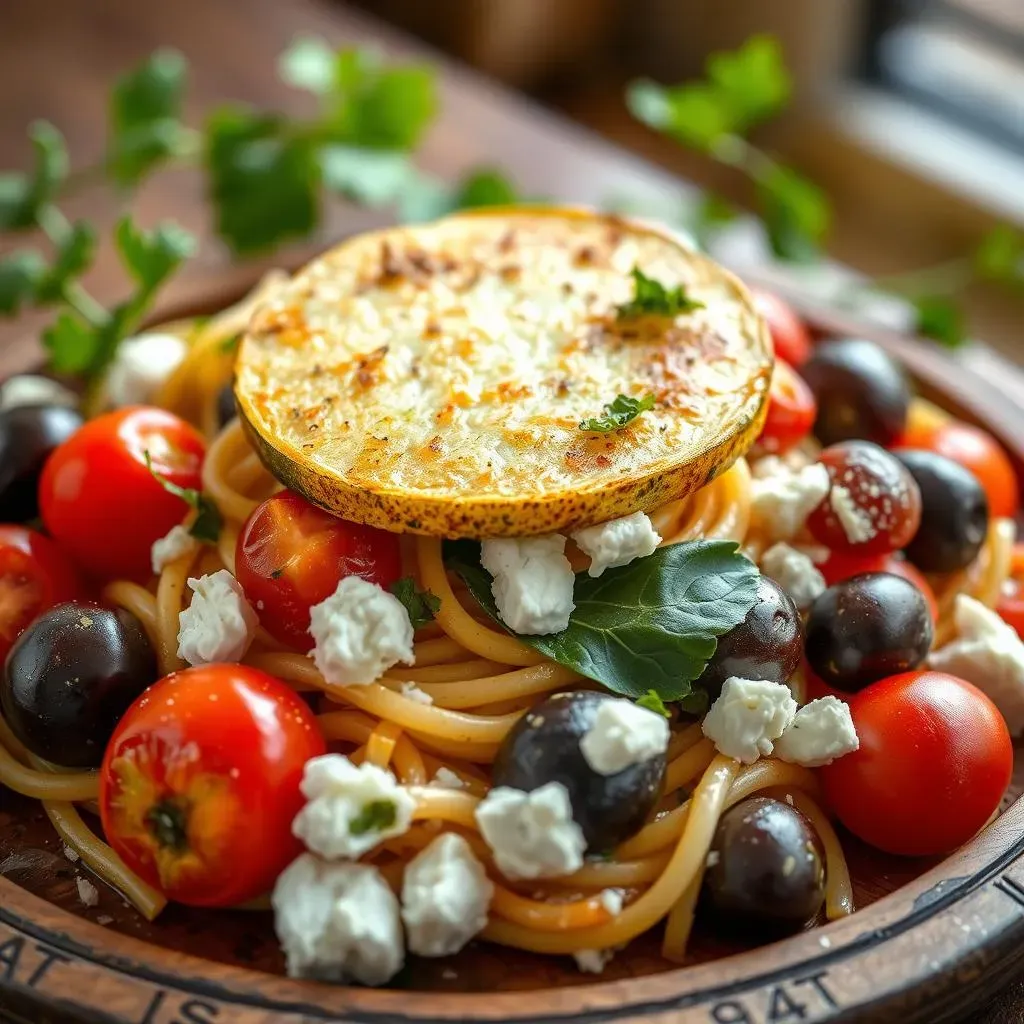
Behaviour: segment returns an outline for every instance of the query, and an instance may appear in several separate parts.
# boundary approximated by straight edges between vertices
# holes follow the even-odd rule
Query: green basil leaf
[[[22,307],[30,305],[36,300],[37,292],[40,282],[46,277],[47,265],[42,255],[36,250],[18,250],[0,259],[0,315],[16,315]]]
[[[620,429],[637,418],[640,414],[653,408],[655,403],[654,395],[650,395],[637,399],[620,394],[610,403],[604,407],[605,411],[601,417],[587,419],[579,423],[579,429],[586,432],[609,433]]]
[[[145,449],[144,456],[146,466],[154,477],[167,492],[179,498],[196,511],[197,515],[189,531],[194,538],[205,543],[215,544],[218,540],[223,523],[223,518],[218,508],[211,498],[200,491],[192,488],[184,488],[172,482],[154,469],[149,451]]]
[[[409,576],[400,579],[391,586],[390,591],[403,605],[406,609],[414,629],[418,629],[433,620],[440,607],[440,599],[430,591],[423,591],[418,588],[413,577]]]
[[[38,282],[36,302],[41,304],[60,301],[69,283],[81,276],[92,263],[96,247],[96,234],[92,226],[84,222],[75,222],[66,236],[59,245],[55,260]]]
[[[730,131],[741,134],[754,125],[776,115],[791,98],[792,83],[777,39],[769,35],[756,35],[746,40],[737,50],[712,54],[706,63],[707,76],[718,98],[730,111]]]
[[[152,295],[177,268],[181,263],[195,252],[196,244],[192,235],[174,223],[162,223],[151,232],[138,228],[128,215],[118,222],[115,231],[115,240],[118,251],[126,268],[137,283],[139,290],[147,296]]]
[[[50,367],[57,372],[75,375],[86,373],[92,369],[103,346],[103,339],[97,329],[86,323],[75,314],[63,310],[54,323],[43,331],[43,343],[49,354]]]
[[[408,156],[401,151],[376,150],[340,145],[328,145],[321,150],[320,157],[324,185],[329,190],[351,198],[360,204],[372,207],[384,206],[398,199],[410,175],[411,165]]]
[[[618,307],[616,316],[620,320],[646,316],[673,316],[703,308],[705,304],[687,296],[685,288],[682,284],[674,288],[667,288],[660,282],[646,275],[635,265],[631,271],[634,284],[634,296],[630,301]]]
[[[950,348],[958,347],[966,342],[965,320],[963,310],[956,301],[946,296],[923,296],[915,299],[916,329],[919,334],[933,339]]]
[[[724,541],[695,541],[662,547],[653,554],[622,567],[610,569],[595,579],[583,573],[576,576],[573,611],[567,630],[550,636],[518,635],[518,639],[535,650],[622,695],[640,699],[652,688],[665,702],[685,699],[717,647],[717,638],[739,624],[756,601],[758,570],[739,550],[737,544]],[[475,599],[500,624],[491,591],[491,578],[479,563],[479,546],[472,542],[462,541],[445,544],[445,563],[464,579]]]

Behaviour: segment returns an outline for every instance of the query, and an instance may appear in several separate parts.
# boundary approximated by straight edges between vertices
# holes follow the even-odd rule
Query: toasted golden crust
[[[432,224],[381,231],[353,238],[313,261],[255,315],[239,349],[235,392],[250,437],[271,471],[287,485],[340,516],[390,529],[456,537],[521,536],[573,529],[662,504],[704,485],[750,447],[763,421],[772,360],[768,332],[742,283],[722,268],[653,227],[578,210],[546,208],[489,211],[454,216]],[[683,284],[706,308],[674,317],[617,318],[617,307],[633,297],[632,267],[669,286]],[[619,431],[594,435],[579,428],[618,395],[655,396],[656,406]]]

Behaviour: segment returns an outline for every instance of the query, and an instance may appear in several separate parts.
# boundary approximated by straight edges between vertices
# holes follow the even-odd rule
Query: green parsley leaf
[[[998,225],[981,240],[974,254],[974,267],[979,276],[986,280],[1015,284],[1024,284],[1024,236],[1007,225]]]
[[[627,103],[633,115],[648,126],[661,131],[685,145],[706,153],[711,151],[716,143],[733,129],[729,110],[713,87],[698,83],[664,87],[645,79],[632,84],[627,91]]]
[[[47,269],[46,261],[38,251],[29,249],[15,251],[0,260],[0,314],[7,315],[17,314],[22,306],[30,305],[35,299],[40,282],[46,277]]]
[[[38,282],[35,301],[39,304],[59,301],[65,293],[69,283],[82,275],[92,263],[96,247],[96,235],[94,229],[86,222],[75,222],[66,236],[59,244],[55,260]]]
[[[377,832],[382,831],[394,825],[397,815],[397,811],[395,803],[389,800],[373,800],[364,804],[358,815],[349,820],[349,831],[351,835],[356,836],[363,835],[369,832]]]
[[[177,225],[169,222],[160,224],[151,232],[138,228],[127,215],[118,222],[115,231],[115,240],[118,251],[126,268],[138,284],[139,290],[147,296],[152,295],[177,268],[182,262],[194,254],[197,244],[192,235]]]
[[[922,335],[933,339],[950,348],[960,347],[966,340],[964,315],[962,308],[952,299],[946,296],[922,296],[914,300],[916,315],[915,329]]]
[[[31,127],[29,133],[34,152],[35,161],[32,175],[16,174],[0,174],[0,230],[20,230],[32,227],[36,224],[40,208],[52,200],[68,173],[68,157],[63,135],[47,121],[37,121]]]
[[[810,262],[817,258],[820,245],[830,226],[831,210],[827,197],[818,186],[792,169],[776,164],[757,182],[762,204],[763,217],[773,252],[782,259],[798,262]]]
[[[608,433],[621,429],[644,412],[653,409],[655,402],[654,396],[650,395],[637,399],[620,394],[613,402],[605,405],[605,413],[600,417],[587,419],[580,422],[579,429],[587,432]]]
[[[437,111],[437,100],[434,71],[427,67],[401,66],[382,70],[360,82],[353,96],[342,97],[339,104],[343,114],[340,122],[348,141],[365,147],[408,150],[415,148]]]
[[[567,630],[549,636],[519,635],[521,642],[619,694],[643,699],[651,688],[664,702],[685,699],[717,648],[717,638],[741,623],[756,600],[758,569],[731,541],[692,541],[661,547],[650,556],[607,571],[595,579],[582,572],[575,577],[574,606]],[[474,597],[493,619],[500,623],[491,591],[491,577],[479,564],[479,546],[472,541],[446,542],[444,562],[464,579]]]
[[[97,329],[86,323],[76,314],[63,310],[54,323],[43,331],[43,343],[49,354],[50,367],[56,372],[75,375],[83,374],[92,369],[103,346],[103,339]]]
[[[669,290],[657,280],[648,277],[635,265],[631,273],[634,283],[634,295],[632,300],[618,307],[617,316],[618,320],[647,316],[672,316],[704,308],[704,303],[688,298],[683,284]]]
[[[111,174],[119,184],[127,186],[135,185],[157,165],[180,152],[188,134],[180,119],[187,72],[187,61],[183,55],[172,49],[161,49],[152,54],[140,67],[118,79],[112,93],[110,114],[111,136],[108,145],[107,165]]]
[[[287,123],[278,117],[235,108],[225,108],[214,113],[207,121],[205,162],[209,178],[210,200],[215,209],[218,233],[236,253],[250,253],[271,248],[290,237],[307,235],[318,224],[320,213],[320,165],[312,139],[290,134]]]
[[[498,170],[489,168],[484,168],[472,172],[461,182],[454,196],[454,209],[470,209],[511,205],[521,202],[515,187],[509,179]]]
[[[430,591],[423,591],[418,588],[413,577],[407,576],[396,581],[390,588],[391,593],[402,603],[408,614],[413,628],[417,629],[432,621],[440,607],[441,602],[439,598]]]
[[[403,152],[387,150],[374,150],[350,146],[328,145],[321,150],[320,159],[324,185],[330,190],[350,198],[363,205],[371,207],[385,206],[398,198],[410,176],[411,166],[408,156]]]
[[[278,75],[285,84],[311,92],[318,95],[322,95],[330,91],[336,81],[336,54],[326,41],[317,37],[297,37],[281,55],[278,62]]]
[[[648,689],[647,693],[637,699],[635,703],[639,706],[661,715],[666,718],[672,717],[664,702],[655,689]]]
[[[194,538],[202,542],[216,544],[223,524],[222,516],[218,508],[211,498],[196,489],[179,487],[154,469],[149,451],[145,449],[144,458],[148,469],[166,491],[181,499],[188,505],[197,511],[197,516],[189,531]]]
[[[776,115],[791,98],[792,84],[778,41],[774,36],[761,34],[749,38],[736,51],[713,53],[706,63],[707,75],[718,99],[729,112],[730,132],[741,135],[754,125]]]

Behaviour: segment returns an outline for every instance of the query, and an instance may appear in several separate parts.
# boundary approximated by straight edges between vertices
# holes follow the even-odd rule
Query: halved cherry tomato
[[[285,683],[256,669],[232,664],[216,664],[176,672],[153,685],[128,709],[108,744],[100,774],[99,805],[106,838],[131,869],[171,899],[193,906],[231,907],[269,891],[279,873],[301,852],[301,844],[291,833],[291,823],[304,802],[299,788],[305,763],[327,748],[312,710]]]
[[[925,576],[911,563],[898,553],[876,554],[861,554],[856,551],[830,551],[827,559],[817,566],[828,586],[864,573],[887,572],[900,576],[912,583],[921,591],[928,605],[933,622],[937,622],[939,613],[937,601],[934,592]]]
[[[19,525],[0,525],[0,665],[6,657],[15,640],[36,618],[56,605],[82,597],[82,586],[74,567],[61,549],[48,538],[33,530]]]
[[[953,851],[976,834],[996,811],[1011,779],[1014,750],[1005,722],[992,701],[975,686],[950,674],[928,671],[916,671],[893,676],[869,686],[848,700],[861,748],[820,769],[826,799],[844,825],[864,841],[884,851],[905,856],[930,856]]]
[[[201,488],[200,472],[205,452],[204,440],[192,426],[167,411],[144,407],[129,407],[93,419],[51,454],[42,474],[39,493],[42,518],[49,532],[88,574],[101,579],[124,577],[139,580],[150,576],[151,545],[184,519],[187,508],[181,499],[167,491],[146,465],[148,451],[154,472],[181,488]]]
[[[772,453],[785,453],[809,435],[815,421],[817,406],[812,392],[796,371],[783,359],[777,357],[771,384],[766,421],[759,440],[765,451]]]
[[[1019,485],[1012,463],[999,442],[988,432],[958,420],[942,421],[932,416],[910,421],[898,447],[920,448],[936,452],[965,467],[977,477],[986,493],[991,515],[998,517],[1014,517],[1019,507]]]
[[[310,608],[333,594],[341,578],[356,575],[387,589],[401,577],[401,555],[398,535],[338,518],[314,506],[295,493],[281,492],[264,501],[252,514],[239,535],[236,552],[236,573],[249,601],[261,610],[262,623],[279,640],[305,652],[312,646],[309,634]]]
[[[776,355],[794,366],[799,366],[809,357],[811,350],[811,340],[807,328],[789,305],[773,293],[757,288],[752,288],[756,308],[768,323]]]

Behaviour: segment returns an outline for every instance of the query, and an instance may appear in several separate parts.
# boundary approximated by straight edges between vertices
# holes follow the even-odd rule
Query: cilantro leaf
[[[38,251],[29,249],[14,251],[9,255],[0,259],[0,314],[9,315],[17,314],[21,307],[32,303],[35,299],[40,282],[45,278],[47,270],[46,261]]]
[[[103,345],[103,339],[98,331],[75,314],[62,310],[54,323],[43,331],[43,343],[49,354],[50,365],[55,372],[70,374],[81,374],[91,370],[96,362]]]
[[[159,224],[152,232],[138,228],[128,215],[118,222],[115,231],[115,244],[126,268],[137,283],[140,292],[148,297],[152,295],[185,259],[194,254],[197,245],[193,236],[177,225],[169,222]]]
[[[649,689],[646,694],[638,698],[635,703],[639,706],[668,718],[671,716],[669,711],[661,697],[655,689]]]
[[[359,813],[348,821],[350,835],[356,836],[363,835],[369,832],[377,832],[382,831],[394,825],[397,815],[396,804],[390,800],[373,800],[364,804]]]
[[[360,84],[353,97],[341,99],[342,121],[348,140],[362,146],[408,150],[415,147],[437,112],[437,98],[433,70],[427,67],[401,66],[382,70]]]
[[[762,33],[748,39],[735,51],[714,53],[708,59],[706,66],[707,76],[719,101],[729,112],[729,131],[740,135],[754,125],[776,115],[791,98],[792,84],[777,38]]]
[[[982,239],[974,253],[974,264],[976,272],[984,279],[1005,283],[1018,284],[1024,283],[1024,236],[1007,225],[999,225]]]
[[[36,297],[36,303],[56,302],[61,299],[69,283],[80,276],[91,264],[96,250],[96,235],[94,229],[86,222],[75,222],[58,246],[55,260],[38,282]]]
[[[773,252],[782,259],[798,262],[808,262],[817,258],[819,247],[830,225],[831,211],[828,199],[819,187],[796,171],[782,165],[774,164],[757,182],[762,202],[763,217]]]
[[[685,84],[666,88],[648,80],[641,80],[631,85],[627,92],[627,103],[634,116],[649,127],[661,131],[680,142],[702,152],[710,152],[716,143],[732,129],[732,122],[728,108],[714,89],[707,85],[699,83]]]
[[[320,151],[320,160],[324,185],[330,190],[351,198],[364,205],[374,207],[387,205],[399,197],[412,172],[408,155],[398,151],[369,149],[339,145],[328,145]]]
[[[390,588],[391,593],[400,601],[407,611],[412,625],[414,629],[420,628],[433,620],[441,604],[440,599],[430,591],[423,591],[419,590],[412,576],[406,576],[395,582]]]
[[[313,139],[292,134],[283,118],[236,108],[224,108],[214,113],[207,121],[205,162],[209,177],[210,200],[215,209],[218,233],[236,253],[249,253],[269,249],[287,238],[307,235],[319,221],[320,166]]]
[[[630,301],[618,307],[616,317],[620,320],[646,316],[672,316],[704,308],[704,303],[688,298],[684,285],[679,285],[674,288],[667,288],[660,282],[646,275],[635,265],[631,273],[634,284],[634,296]]]
[[[916,317],[915,327],[919,334],[933,339],[950,348],[960,347],[966,340],[964,316],[962,308],[952,299],[946,296],[933,296],[919,296],[914,302]]]
[[[330,91],[336,80],[336,54],[326,41],[317,37],[297,37],[281,55],[278,62],[278,75],[285,84],[311,92],[318,95],[322,95]]]
[[[145,449],[144,457],[147,468],[166,491],[182,500],[197,512],[197,516],[189,530],[190,535],[202,542],[214,544],[218,540],[223,523],[223,518],[218,508],[211,498],[196,489],[182,487],[169,480],[154,469],[149,451]]]
[[[63,135],[47,121],[38,121],[31,126],[29,134],[33,146],[35,161],[32,174],[0,174],[0,230],[21,230],[35,226],[41,208],[53,199],[68,173],[68,157]]]
[[[620,394],[615,400],[604,407],[605,411],[601,417],[583,420],[579,425],[579,429],[586,432],[609,433],[620,429],[638,417],[641,413],[653,409],[655,402],[654,396],[650,395],[637,399]]]

